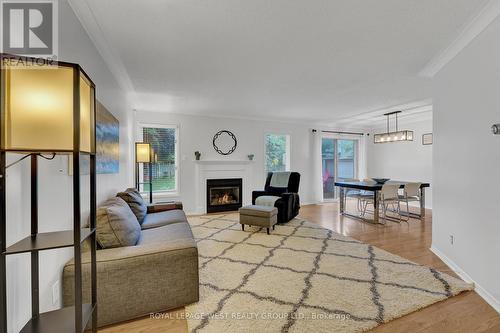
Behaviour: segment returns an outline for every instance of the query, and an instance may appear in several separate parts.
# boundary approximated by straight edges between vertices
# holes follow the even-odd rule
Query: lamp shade
[[[135,143],[136,157],[136,163],[150,163],[152,154],[151,149],[151,143],[137,142]]]
[[[77,64],[59,63],[52,65],[27,65],[19,62],[7,61],[11,59],[2,54],[1,75],[4,100],[1,106],[4,119],[2,131],[2,149],[10,151],[20,151],[24,152],[39,151],[50,151],[59,152],[72,151],[95,152],[95,96],[93,84]],[[79,138],[79,143],[75,140],[75,132]],[[80,119],[76,123],[73,119]]]

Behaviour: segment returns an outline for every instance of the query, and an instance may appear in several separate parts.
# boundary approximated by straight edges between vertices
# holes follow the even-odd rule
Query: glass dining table
[[[379,207],[380,201],[380,191],[382,188],[383,184],[372,181],[337,181],[334,185],[339,188],[339,194],[340,208],[339,212],[341,215],[363,220],[369,222],[378,224],[380,219]],[[346,191],[350,189],[355,189],[373,193],[373,202],[374,208],[373,215],[373,219],[370,219],[363,216],[359,216],[346,212],[345,201]],[[408,212],[408,215],[422,219],[425,217],[425,188],[431,187],[429,183],[421,183],[420,190],[420,210],[419,214]],[[408,181],[389,180],[387,184],[399,184],[402,189],[406,183],[411,183]]]

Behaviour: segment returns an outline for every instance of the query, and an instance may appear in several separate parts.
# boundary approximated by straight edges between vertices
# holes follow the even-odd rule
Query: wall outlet
[[[452,235],[450,235],[450,244],[453,245],[454,245],[454,236]]]
[[[60,280],[57,280],[52,286],[52,304],[54,305],[58,305],[60,300],[60,295],[61,291]]]

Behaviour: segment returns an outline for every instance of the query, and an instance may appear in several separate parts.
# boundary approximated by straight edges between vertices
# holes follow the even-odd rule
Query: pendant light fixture
[[[387,132],[385,133],[374,134],[374,143],[383,143],[403,141],[413,141],[413,131],[405,130],[399,131],[398,126],[398,114],[403,111],[394,111],[383,115],[387,117]],[[390,116],[395,114],[395,131],[390,133]]]

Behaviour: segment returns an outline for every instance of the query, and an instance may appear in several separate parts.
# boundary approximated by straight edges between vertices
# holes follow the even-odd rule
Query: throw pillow
[[[134,188],[130,188],[122,192],[117,193],[117,197],[119,197],[125,201],[130,207],[132,211],[137,218],[139,224],[142,224],[147,213],[147,204],[146,204],[138,190]]]
[[[101,206],[98,208],[97,213],[96,225],[97,229],[97,240],[102,248],[110,248],[136,245],[139,239],[141,231],[141,228],[135,216],[126,202],[118,196],[107,201]]]

